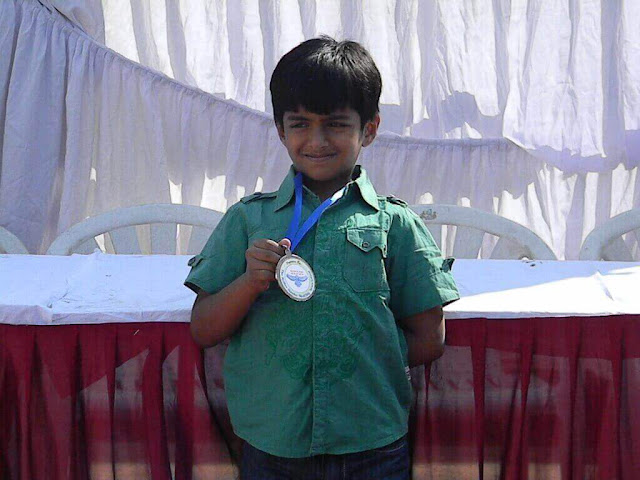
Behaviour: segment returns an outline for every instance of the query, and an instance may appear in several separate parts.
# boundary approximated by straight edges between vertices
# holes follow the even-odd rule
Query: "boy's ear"
[[[380,122],[380,115],[376,114],[374,118],[366,123],[364,127],[363,134],[362,146],[366,147],[372,143],[376,136],[377,132]]]

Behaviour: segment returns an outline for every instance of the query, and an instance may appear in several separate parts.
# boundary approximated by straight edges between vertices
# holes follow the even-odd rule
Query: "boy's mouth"
[[[329,160],[335,157],[337,155],[334,153],[327,153],[325,154],[303,154],[303,156],[313,162],[320,162]]]

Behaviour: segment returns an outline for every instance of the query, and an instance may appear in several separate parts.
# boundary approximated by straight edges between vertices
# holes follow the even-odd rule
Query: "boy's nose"
[[[309,141],[310,145],[314,147],[320,147],[327,146],[328,142],[326,133],[323,128],[319,127],[311,129]]]

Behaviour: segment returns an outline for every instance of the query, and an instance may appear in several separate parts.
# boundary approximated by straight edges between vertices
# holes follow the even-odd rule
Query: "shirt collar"
[[[286,176],[282,182],[277,193],[274,211],[277,211],[287,205],[291,200],[294,196],[294,178],[296,173],[292,165]]]
[[[353,176],[356,178],[354,182],[359,188],[360,194],[364,201],[376,210],[380,210],[377,194],[371,182],[370,181],[366,172],[360,165],[356,165]]]
[[[357,185],[360,195],[365,202],[377,210],[380,209],[376,192],[373,186],[369,180],[365,170],[360,165],[356,165],[354,169],[353,178],[356,178],[347,185],[353,184]],[[282,182],[277,193],[274,211],[278,211],[289,203],[295,195],[294,179],[296,172],[292,165],[288,173]]]

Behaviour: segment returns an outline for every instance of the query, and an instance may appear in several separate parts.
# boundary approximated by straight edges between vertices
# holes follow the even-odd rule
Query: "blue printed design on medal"
[[[304,237],[318,221],[323,213],[343,196],[345,188],[341,189],[315,209],[307,220],[298,228],[302,213],[302,200],[303,196],[302,185],[302,174],[298,173],[294,178],[295,190],[295,198],[294,213],[286,237],[291,240],[291,248],[285,248],[285,255],[281,258],[276,267],[276,278],[280,287],[287,296],[297,301],[305,301],[310,299],[315,291],[315,277],[311,268],[308,263],[298,256],[292,253]]]
[[[301,287],[302,283],[307,281],[309,277],[307,275],[303,275],[299,274],[294,275],[287,273],[287,278],[288,278],[294,282],[297,287]]]
[[[281,258],[276,267],[276,278],[283,292],[292,299],[298,301],[305,301],[311,298],[315,291],[315,277],[311,268],[307,262],[297,255],[293,255],[289,249],[285,247],[285,255]]]

